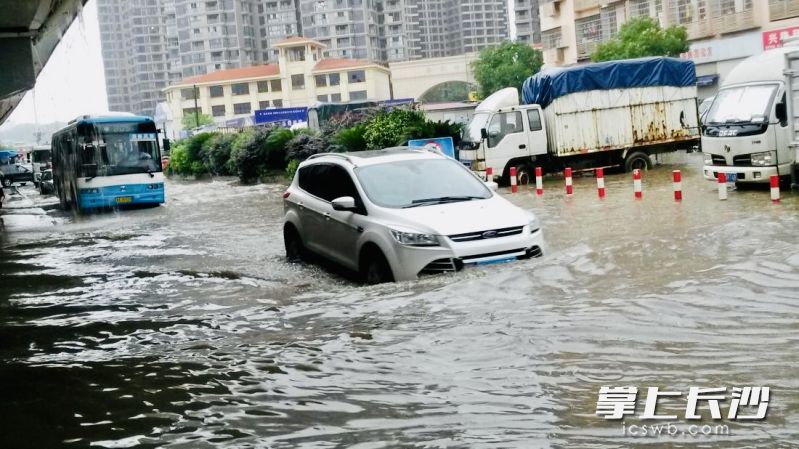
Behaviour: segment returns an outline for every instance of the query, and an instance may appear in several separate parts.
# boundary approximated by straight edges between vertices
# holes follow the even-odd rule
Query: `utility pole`
[[[198,90],[196,85],[193,85],[193,91],[195,110],[195,128],[199,128],[200,124],[199,123],[199,118],[198,97]]]

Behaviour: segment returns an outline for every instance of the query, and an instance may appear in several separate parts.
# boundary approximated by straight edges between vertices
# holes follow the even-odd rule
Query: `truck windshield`
[[[476,113],[470,122],[465,128],[463,134],[463,140],[469,142],[476,143],[481,141],[481,129],[486,127],[490,114],[485,112],[481,113]]]
[[[722,89],[715,98],[705,120],[706,124],[720,124],[764,122],[768,120],[772,100],[777,89],[777,85],[754,85]]]

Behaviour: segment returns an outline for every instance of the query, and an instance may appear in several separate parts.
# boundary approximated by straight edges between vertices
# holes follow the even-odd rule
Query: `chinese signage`
[[[785,41],[790,38],[799,36],[799,26],[790,27],[768,31],[762,33],[763,50],[767,50],[782,47]]]
[[[294,108],[280,108],[259,110],[255,111],[255,124],[275,123],[285,127],[289,127],[296,124],[308,122],[308,107],[296,107]]]
[[[767,414],[770,397],[770,387],[733,387],[729,396],[727,387],[708,388],[690,387],[686,395],[679,391],[660,391],[658,387],[651,387],[647,389],[645,405],[641,419],[646,420],[677,420],[679,415],[658,413],[658,400],[666,398],[681,398],[685,396],[684,415],[680,417],[689,420],[702,420],[699,404],[705,404],[713,420],[722,420],[722,405],[729,400],[725,415],[727,420],[764,420]],[[607,420],[618,420],[623,419],[625,415],[635,416],[638,387],[612,387],[604,386],[600,388],[595,415],[602,416]]]
[[[132,133],[134,134],[130,134],[130,142],[151,141],[155,141],[156,139],[156,134],[152,133]]]
[[[452,137],[446,137],[442,138],[435,138],[411,140],[407,143],[410,148],[422,148],[438,152],[451,158],[455,158],[454,143]]]
[[[679,55],[683,59],[689,59],[698,64],[735,59],[739,59],[748,57],[757,54],[762,51],[760,47],[760,37],[758,32],[752,32],[729,38],[698,41],[691,43],[688,51]]]

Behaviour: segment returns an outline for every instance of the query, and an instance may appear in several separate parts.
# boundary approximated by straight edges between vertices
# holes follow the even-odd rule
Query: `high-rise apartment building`
[[[541,42],[541,27],[539,15],[539,0],[514,0],[514,5],[516,32],[516,40],[522,42],[537,44]]]
[[[383,63],[449,56],[473,52],[509,38],[507,0],[153,0],[97,0],[109,105],[111,109],[152,115],[157,103],[163,100],[163,89],[178,80],[221,70],[277,62],[278,54],[275,45],[287,37],[297,35],[314,39],[324,44],[323,57],[361,59]]]

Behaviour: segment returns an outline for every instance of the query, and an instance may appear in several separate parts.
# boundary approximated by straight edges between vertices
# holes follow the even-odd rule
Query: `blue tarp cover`
[[[544,109],[557,98],[576,92],[637,87],[669,86],[684,87],[696,85],[695,67],[693,61],[664,57],[651,57],[634,59],[612,61],[567,67],[546,68],[526,80],[523,85],[522,94],[524,104],[538,104]]]

